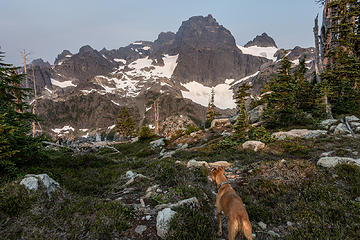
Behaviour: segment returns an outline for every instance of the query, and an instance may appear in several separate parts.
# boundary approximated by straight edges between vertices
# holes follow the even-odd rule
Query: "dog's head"
[[[223,167],[220,167],[212,169],[211,173],[210,174],[210,180],[214,182],[216,181],[216,178],[218,174],[224,174],[225,172],[225,171]]]

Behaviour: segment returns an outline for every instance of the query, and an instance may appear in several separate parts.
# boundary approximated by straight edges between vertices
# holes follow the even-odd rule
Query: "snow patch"
[[[86,132],[90,129],[79,129],[81,131]]]
[[[114,126],[116,125],[111,125],[113,126],[109,126],[108,129],[111,130],[116,127]]]
[[[231,83],[231,85],[234,85],[239,84],[239,83],[247,80],[258,75],[260,72],[259,70],[258,72],[257,72],[253,74],[243,78],[235,82]]]
[[[71,87],[75,87],[78,85],[75,85],[71,82],[73,81],[65,81],[61,82],[51,78],[51,82],[53,86],[54,85],[61,88]]]
[[[121,63],[126,64],[127,61],[123,59],[114,58],[116,59],[112,59],[116,62],[123,62]]]
[[[247,47],[239,46],[238,44],[238,48],[245,54],[261,57],[264,57],[275,62],[277,58],[273,55],[279,50],[275,47],[261,47],[255,46]]]
[[[145,45],[142,49],[146,51],[150,49],[152,47],[146,46]]]
[[[150,111],[148,110],[152,109],[152,106],[148,107],[147,106],[145,112]]]
[[[69,130],[74,131],[75,129],[70,126],[65,126],[62,128],[58,128],[52,129],[52,131],[58,134],[62,132],[67,131],[64,133],[68,133]]]
[[[208,106],[211,95],[211,88],[194,81],[181,85],[189,91],[181,91],[183,97],[191,100],[194,102],[206,107]],[[232,109],[236,107],[233,97],[233,92],[229,84],[223,83],[225,84],[220,84],[214,87],[214,102],[215,106],[221,109]]]
[[[152,77],[163,77],[168,78],[170,79],[177,65],[178,54],[173,56],[167,55],[167,54],[162,58],[164,62],[164,66],[153,66],[152,63],[152,59],[149,59],[149,57],[142,58],[135,61],[129,64],[129,67],[134,69],[126,73],[134,77],[138,77],[142,76],[146,79],[150,79]]]
[[[111,100],[112,103],[118,106],[120,106],[120,104],[115,102],[116,101]]]
[[[71,56],[73,55],[67,55],[64,57],[69,58],[73,57]]]
[[[142,45],[144,43],[140,42],[133,42],[132,45]]]

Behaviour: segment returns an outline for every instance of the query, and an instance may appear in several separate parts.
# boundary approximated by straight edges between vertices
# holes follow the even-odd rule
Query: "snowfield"
[[[72,127],[70,126],[63,126],[65,127],[61,128],[52,129],[52,131],[58,134],[62,132],[65,133],[69,133],[69,130],[74,131],[76,130]]]
[[[164,55],[164,57],[162,58],[164,62],[164,66],[156,66],[152,65],[153,60],[148,57],[142,58],[135,61],[129,64],[129,68],[134,69],[125,73],[129,75],[135,77],[144,77],[146,80],[152,78],[168,78],[170,79],[177,65],[178,54],[173,56],[168,55]]]
[[[183,97],[192,100],[192,101],[201,105],[207,107],[209,103],[211,95],[211,87],[207,87],[197,82],[193,81],[182,85],[182,86],[189,90],[187,91],[181,91]],[[225,84],[220,84],[214,87],[215,96],[214,97],[214,102],[215,106],[221,109],[228,109],[228,108],[232,109],[236,107],[236,105],[233,99],[233,92],[229,84],[223,83]]]
[[[234,93],[231,87],[242,82],[258,75],[260,71],[243,78],[239,80],[229,79],[225,80],[224,84],[219,84],[213,88],[215,94],[214,98],[214,102],[215,106],[221,109],[232,109],[237,107],[233,98]],[[211,95],[211,88],[203,85],[197,82],[193,81],[185,84],[180,84],[184,87],[189,91],[181,91],[183,97],[201,105],[207,107],[209,103]]]
[[[246,47],[248,48],[238,45],[238,48],[245,54],[261,57],[264,57],[275,62],[277,58],[273,56],[278,50],[278,48],[274,47],[260,47],[256,46]]]
[[[71,87],[75,87],[78,85],[75,85],[71,82],[73,81],[65,81],[61,82],[51,78],[51,81],[52,85],[62,88]]]

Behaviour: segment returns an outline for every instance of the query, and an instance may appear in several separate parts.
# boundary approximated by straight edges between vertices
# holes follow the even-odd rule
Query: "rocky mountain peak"
[[[175,35],[176,37],[175,33],[168,31],[170,32],[161,32],[158,36],[158,37],[154,42],[154,43],[159,44],[166,44],[174,40],[175,40]]]
[[[259,47],[276,47],[277,49],[277,46],[275,42],[267,33],[262,33],[264,34],[258,35],[253,39],[254,40],[248,42],[244,47],[258,46]]]
[[[192,17],[186,21],[184,21],[176,34],[176,40],[177,46],[181,49],[184,45],[189,46],[196,49],[217,48],[236,48],[235,40],[230,31],[225,28],[221,25],[210,15],[206,17],[200,16],[196,16]]]
[[[62,53],[59,54],[56,58],[54,62],[55,66],[57,64],[62,60],[66,58],[66,56],[72,56],[72,53],[68,50],[63,50]]]
[[[43,59],[39,58],[40,59],[35,59],[31,62],[30,66],[31,65],[35,66],[33,67],[37,66],[41,68],[50,68],[51,66],[49,62],[45,62]]]
[[[91,47],[92,46],[86,45],[84,46],[79,49],[79,53],[81,54],[82,53],[91,52],[95,50]]]

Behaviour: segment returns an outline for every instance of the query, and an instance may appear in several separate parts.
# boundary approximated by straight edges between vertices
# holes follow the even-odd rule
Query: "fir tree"
[[[210,127],[213,120],[215,119],[216,115],[218,115],[215,110],[215,106],[214,101],[215,93],[213,88],[212,87],[211,93],[211,97],[209,102],[206,116],[205,127],[208,128]]]
[[[236,103],[238,112],[238,116],[234,127],[235,131],[235,135],[240,139],[245,139],[247,136],[247,132],[249,129],[248,117],[246,109],[246,100],[249,95],[250,95],[247,91],[252,87],[248,85],[244,83],[244,84],[240,85],[234,98]]]
[[[24,80],[24,75],[17,74],[17,68],[2,62],[3,53],[0,52],[0,173],[16,173],[16,167],[21,164],[23,164],[33,158],[33,156],[37,153],[40,146],[39,139],[35,139],[30,136],[31,124],[32,120],[37,120],[35,116],[27,110],[29,109],[29,105],[25,101],[28,90],[20,87],[21,82]]]
[[[296,100],[296,83],[295,78],[290,73],[291,63],[286,56],[281,60],[281,66],[276,77],[271,80],[265,88],[267,93],[264,97],[264,101],[266,104],[264,111],[264,119],[270,127],[279,126],[287,126],[293,123],[295,115],[297,111]]]
[[[296,97],[295,95],[296,108],[299,110],[310,113],[314,110],[315,104],[315,98],[313,89],[314,85],[309,81],[305,79],[305,75],[307,70],[305,64],[305,57],[301,59],[299,64],[297,68],[295,69],[294,74]]]
[[[118,133],[119,133],[123,136],[127,137],[131,136],[134,132],[135,128],[135,123],[129,113],[128,109],[124,107],[122,107],[117,117],[117,121],[116,122],[115,127]]]

